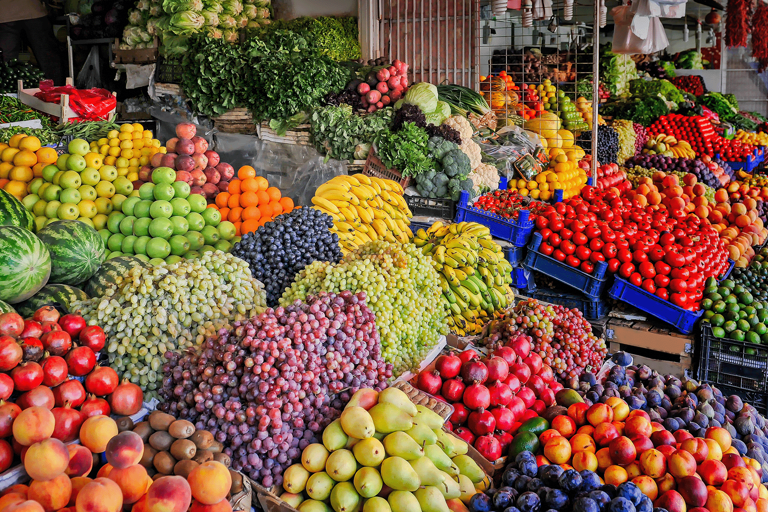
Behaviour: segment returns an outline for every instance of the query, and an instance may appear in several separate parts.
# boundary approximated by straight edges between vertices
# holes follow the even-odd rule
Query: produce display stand
[[[283,135],[279,135],[270,127],[268,122],[264,121],[257,125],[257,133],[259,138],[266,141],[286,144],[312,146],[309,124],[303,124],[296,126],[293,130],[289,130]]]
[[[215,128],[224,133],[251,134],[258,134],[258,126],[254,122],[252,115],[248,109],[244,108],[235,108],[220,116],[211,118]]]
[[[741,170],[746,172],[751,173],[763,163],[765,159],[765,148],[761,147],[754,150],[753,154],[748,157],[746,161],[742,162],[724,162],[727,164],[735,171]],[[715,159],[721,160],[720,154],[719,153],[715,155]]]
[[[366,161],[363,174],[370,176],[374,176],[383,179],[389,179],[398,182],[403,189],[407,188],[407,187],[411,182],[411,177],[403,177],[401,173],[394,169],[387,169],[376,155],[373,150],[371,150]]]
[[[488,227],[493,237],[509,242],[518,247],[523,247],[527,244],[534,227],[533,221],[529,219],[529,212],[526,210],[520,210],[518,219],[514,221],[484,210],[469,205],[469,195],[466,191],[462,191],[459,202],[456,206],[456,222],[476,222],[484,225]]]
[[[18,85],[18,98],[20,102],[34,109],[58,118],[63,122],[67,121],[80,119],[79,115],[72,111],[69,105],[69,96],[62,94],[59,104],[46,102],[35,97],[36,93],[40,92],[40,88],[26,89],[23,88],[23,81],[19,80]],[[105,117],[109,120],[114,114],[116,109],[112,109]],[[67,78],[67,85],[73,85],[72,78]]]
[[[413,215],[421,215],[435,217],[443,219],[454,219],[456,212],[456,202],[448,198],[427,198],[415,195],[406,194],[404,198]]]
[[[113,44],[112,51],[114,57],[113,64],[149,64],[157,61],[158,55],[159,42],[157,37],[155,37],[152,48],[138,49],[120,49],[120,44],[119,39],[115,39]]]

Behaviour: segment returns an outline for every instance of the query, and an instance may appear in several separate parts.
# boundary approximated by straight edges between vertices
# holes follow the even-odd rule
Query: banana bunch
[[[736,133],[735,139],[746,144],[754,145],[759,146],[768,146],[768,134],[762,132],[756,133],[746,132],[743,130],[739,129]]]
[[[648,140],[645,145],[646,149],[650,150],[673,157],[681,157],[689,159],[696,159],[696,153],[687,141],[675,139],[676,137],[661,133]]]
[[[333,217],[334,225],[333,230],[339,237],[343,255],[369,242],[382,239],[392,243],[408,243],[412,233],[409,227],[412,214],[403,197],[403,190],[398,182],[357,174],[352,176],[344,175],[335,177],[318,188],[312,201],[315,208]]]
[[[452,331],[461,336],[479,334],[486,323],[512,303],[514,296],[510,287],[512,266],[505,258],[501,247],[492,240],[489,229],[481,224],[469,222],[446,225],[439,221],[426,230],[418,229],[413,238],[413,243],[432,258],[432,264],[438,273],[442,290],[441,301],[448,314],[447,321]]]
[[[696,153],[687,141],[681,140],[677,142],[677,144],[670,147],[670,149],[676,157],[681,157],[689,159],[696,159]]]

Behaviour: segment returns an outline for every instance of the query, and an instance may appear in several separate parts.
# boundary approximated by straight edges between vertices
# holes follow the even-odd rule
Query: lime
[[[717,287],[717,280],[713,277],[709,277],[705,282],[705,287],[708,288],[713,287]]]
[[[701,308],[706,311],[712,310],[713,302],[711,299],[707,298],[702,300],[701,304]]]
[[[713,327],[712,331],[714,336],[718,338],[722,338],[725,337],[725,332],[723,328],[721,327]]]
[[[737,321],[737,329],[743,331],[749,331],[751,327],[750,323],[746,320],[745,319],[741,319]]]
[[[709,293],[705,291],[704,294],[706,297],[714,301],[718,301],[722,299],[722,296],[715,290],[716,291],[709,292]]]
[[[741,292],[743,293],[738,294],[738,298],[740,303],[743,304],[751,304],[754,300],[752,295],[748,292],[746,291]]]
[[[744,341],[745,335],[744,331],[738,329],[733,331],[730,334],[730,338],[737,341]]]
[[[765,334],[768,332],[768,328],[764,323],[760,322],[753,326],[752,331],[756,332],[757,334],[761,336]]]
[[[728,320],[723,326],[725,332],[730,333],[736,330],[737,326],[736,322],[732,320]]]
[[[726,308],[726,304],[723,300],[717,299],[714,303],[712,309],[714,311],[718,313],[721,313],[725,312]]]
[[[736,310],[740,309],[739,308],[738,303],[738,299],[735,295],[731,294],[726,296],[725,297],[724,301],[728,304],[730,305],[731,304],[736,306]]]
[[[757,333],[753,331],[748,331],[745,336],[745,341],[749,343],[758,344],[760,343],[760,335]]]
[[[722,327],[725,322],[725,318],[720,314],[715,314],[710,320],[711,324],[716,327]]]

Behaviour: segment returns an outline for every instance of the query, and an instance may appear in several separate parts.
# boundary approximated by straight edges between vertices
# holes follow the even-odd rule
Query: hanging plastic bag
[[[91,49],[80,72],[77,74],[75,85],[80,89],[87,89],[99,87],[102,85],[100,73],[99,48],[98,45],[94,45]]]
[[[635,15],[632,11],[630,6],[622,5],[612,9],[611,14],[614,19],[614,33],[612,45],[612,52],[618,54],[633,54],[642,53],[642,47],[643,39],[634,34],[631,28]]]
[[[647,37],[644,43],[644,51],[640,53],[649,54],[659,52],[666,48],[669,44],[663,24],[660,18],[656,17],[650,19],[650,24]]]

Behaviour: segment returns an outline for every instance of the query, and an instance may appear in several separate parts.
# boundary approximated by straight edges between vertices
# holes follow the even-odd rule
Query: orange
[[[279,200],[284,212],[287,213],[291,212],[294,208],[294,203],[292,199],[288,197],[284,197]]]
[[[242,212],[241,216],[243,220],[248,220],[253,219],[257,220],[261,217],[261,213],[258,206],[248,206]]]
[[[15,166],[10,162],[3,162],[1,163],[0,164],[0,178],[7,178],[9,174],[11,169]]]
[[[5,185],[4,190],[20,199],[26,195],[26,183],[19,181],[11,181]]]
[[[270,202],[270,198],[267,192],[260,190],[261,191],[257,192],[258,198],[258,203],[256,204],[264,205],[269,203]]]
[[[271,201],[277,201],[281,198],[281,194],[279,190],[275,187],[271,187],[267,188],[266,193],[268,194]]]
[[[272,206],[273,217],[274,217],[283,213],[283,209],[281,204],[278,201],[270,203],[271,208]]]
[[[240,206],[240,201],[239,203],[240,198],[240,194],[234,194],[230,196],[230,197],[227,204],[230,208],[235,208]]]
[[[220,215],[222,220],[226,220],[229,214],[230,210],[229,208],[221,208],[220,210],[219,208]]]
[[[228,220],[231,222],[236,222],[241,220],[241,216],[243,209],[242,207],[236,207],[231,209],[227,217],[227,221]]]
[[[35,153],[29,150],[21,150],[13,156],[13,161],[14,165],[19,166],[27,166],[31,167],[37,163],[37,159]]]
[[[247,178],[241,181],[241,192],[252,191],[258,191],[259,187],[258,182],[253,178]]]
[[[28,182],[32,181],[34,176],[31,168],[27,166],[16,166],[10,170],[9,177],[10,179],[19,181]]]
[[[241,190],[240,188],[241,182],[238,178],[234,180],[230,181],[229,185],[228,190],[230,194],[239,194]]]
[[[34,152],[38,151],[41,147],[41,142],[37,137],[33,136],[27,136],[20,140],[19,145],[19,149],[28,150]]]
[[[11,147],[6,143],[0,142],[0,152],[5,149],[9,147]]]
[[[236,236],[241,236],[241,227],[242,223],[240,222],[236,222],[238,223],[234,223],[234,225],[236,229]]]
[[[261,220],[267,219],[267,220],[271,218],[272,216],[272,208],[269,204],[265,202],[265,203],[258,206],[261,216],[260,215]]]
[[[15,156],[20,150],[16,148],[10,147],[3,150],[0,154],[0,159],[4,162],[12,162]]]
[[[58,155],[56,151],[52,148],[45,147],[37,150],[36,155],[38,163],[49,164],[55,163],[58,159]]]
[[[269,184],[265,177],[257,177],[254,179],[256,179],[259,185],[259,189],[262,190],[266,190],[269,186]]]
[[[243,234],[252,232],[257,230],[260,226],[259,219],[249,219],[244,221],[240,227]]]
[[[24,134],[20,134],[22,133],[14,135],[10,138],[8,145],[12,148],[19,148],[20,141],[26,137],[28,135]]]
[[[226,206],[228,202],[228,200],[230,196],[229,192],[224,191],[216,195],[215,204],[220,208],[222,208]]]
[[[245,207],[250,207],[259,205],[259,198],[257,193],[253,191],[246,191],[241,194],[240,204]]]
[[[246,165],[241,167],[238,171],[238,179],[243,180],[250,178],[255,178],[256,172],[254,168]]]

